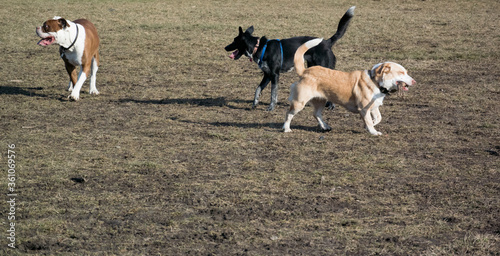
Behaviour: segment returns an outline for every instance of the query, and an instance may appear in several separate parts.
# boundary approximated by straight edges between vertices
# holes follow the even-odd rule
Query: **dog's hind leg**
[[[317,120],[321,129],[324,131],[329,131],[332,129],[331,128],[322,118],[322,112],[325,107],[325,105],[327,101],[324,99],[314,98],[316,99],[311,100],[312,106],[313,104],[314,110],[313,115]]]
[[[91,72],[90,79],[90,89],[89,93],[92,94],[98,95],[99,93],[99,92],[96,87],[96,74],[98,69],[98,65],[96,60],[94,57],[92,60]]]
[[[256,108],[259,102],[260,94],[261,96],[261,91],[268,85],[271,80],[270,79],[267,75],[264,75],[264,76],[261,82],[257,88],[256,88],[253,105],[252,104],[252,108]]]
[[[289,109],[286,114],[286,118],[285,122],[283,126],[284,132],[291,132],[290,125],[292,119],[295,114],[296,114],[304,108],[306,102],[301,102],[293,100],[292,102],[291,100],[291,105]]]
[[[274,110],[275,106],[277,105],[278,93],[279,74],[273,74],[271,80],[271,101],[270,105],[267,109],[267,111],[271,111]]]

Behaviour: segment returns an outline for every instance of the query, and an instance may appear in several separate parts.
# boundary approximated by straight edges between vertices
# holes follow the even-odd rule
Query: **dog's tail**
[[[332,46],[343,36],[346,31],[349,24],[354,15],[354,12],[355,6],[351,6],[346,12],[341,19],[338,25],[338,27],[336,33],[330,38],[328,40],[331,46]]]
[[[321,43],[323,40],[323,38],[318,38],[308,41],[300,46],[297,50],[294,56],[294,66],[296,71],[299,76],[302,76],[305,70],[305,66],[304,55],[308,50],[309,49],[314,47]]]

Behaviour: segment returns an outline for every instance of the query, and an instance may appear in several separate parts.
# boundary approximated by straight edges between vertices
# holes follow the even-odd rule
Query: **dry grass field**
[[[0,255],[463,255],[500,255],[500,46],[500,3],[496,0],[403,0],[228,1],[177,0],[163,1],[94,0],[86,1],[22,1],[4,0],[0,12],[0,162],[1,216]],[[234,62],[223,49],[236,35],[238,27],[256,26],[254,35],[281,38],[303,35],[330,37],[335,31],[340,18],[351,5],[358,6],[345,36],[332,48],[337,57],[337,69],[347,71],[369,68],[380,61],[394,61],[404,65],[419,83],[403,94],[387,96],[381,109],[383,120],[376,128],[385,135],[376,138],[366,131],[360,118],[340,107],[323,114],[333,130],[321,134],[308,106],[294,118],[291,134],[282,132],[290,84],[298,79],[294,72],[281,75],[278,107],[272,112],[264,111],[269,103],[270,88],[264,89],[258,109],[250,110],[254,90],[262,78],[258,66],[244,58]],[[67,101],[67,76],[56,46],[40,47],[34,28],[56,15],[69,19],[87,18],[95,24],[101,36],[101,65],[97,75],[98,96],[88,94],[88,82],[83,86],[80,102]],[[15,146],[15,249],[9,248],[9,234],[8,145]]]

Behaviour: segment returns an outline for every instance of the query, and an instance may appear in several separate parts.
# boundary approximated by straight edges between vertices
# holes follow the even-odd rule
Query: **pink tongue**
[[[236,51],[235,51],[229,56],[231,59],[235,59],[235,58],[239,52],[237,49]]]
[[[47,37],[49,38],[44,38],[40,40],[37,44],[42,46],[46,46],[51,44],[53,42],[53,38],[51,37]]]

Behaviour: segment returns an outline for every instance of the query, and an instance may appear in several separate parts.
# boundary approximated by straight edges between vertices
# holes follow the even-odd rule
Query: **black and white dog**
[[[252,61],[256,62],[264,73],[264,77],[256,90],[253,105],[253,109],[257,106],[261,92],[271,81],[271,103],[267,110],[270,111],[274,109],[277,103],[278,85],[280,72],[287,72],[292,70],[294,66],[294,56],[297,48],[306,42],[317,37],[304,36],[285,39],[268,40],[265,36],[260,38],[252,36],[254,29],[252,25],[244,32],[239,26],[239,35],[235,37],[233,42],[225,47],[225,51],[234,51],[229,57],[237,61],[242,55],[247,56]],[[355,5],[347,10],[340,21],[336,32],[331,38],[324,40],[317,46],[309,50],[305,53],[304,58],[309,67],[318,65],[328,68],[335,69],[336,58],[331,49],[334,44],[344,35],[351,20],[354,15]]]

